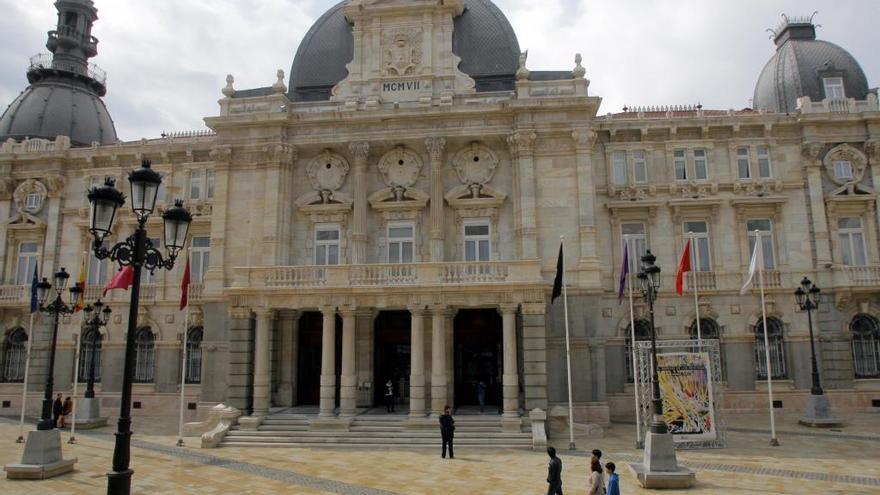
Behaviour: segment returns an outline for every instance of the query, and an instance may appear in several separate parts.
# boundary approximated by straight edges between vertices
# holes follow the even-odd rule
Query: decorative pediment
[[[373,209],[382,211],[399,210],[420,210],[425,208],[429,199],[429,195],[423,191],[413,188],[406,189],[399,187],[390,187],[377,191],[369,196],[368,200]]]
[[[843,143],[830,149],[825,155],[822,162],[829,177],[835,184],[844,185],[850,183],[857,183],[862,181],[867,167],[867,157],[862,151],[847,143]],[[844,179],[838,178],[834,170],[836,162],[850,162],[852,173],[852,178],[848,179]]]
[[[445,195],[446,200],[453,208],[477,206],[477,207],[488,206],[500,207],[506,198],[505,194],[487,185],[472,183],[472,184],[456,186]]]

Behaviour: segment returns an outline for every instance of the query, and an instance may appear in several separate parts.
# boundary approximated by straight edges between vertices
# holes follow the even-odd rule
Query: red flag
[[[126,290],[133,284],[133,268],[131,265],[127,265],[119,270],[110,281],[103,289],[102,297],[105,297],[108,290],[120,288]]]
[[[182,310],[187,306],[188,302],[188,289],[191,281],[190,266],[189,257],[187,257],[185,269],[181,285],[181,291],[180,310]]]
[[[690,253],[691,247],[691,239],[688,239],[685,249],[682,256],[676,277],[676,290],[679,296],[683,294],[683,283],[684,273],[692,270],[691,263],[691,257]]]

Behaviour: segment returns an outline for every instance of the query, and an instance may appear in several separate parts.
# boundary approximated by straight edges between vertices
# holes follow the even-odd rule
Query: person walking
[[[594,460],[591,464],[591,470],[589,478],[589,485],[587,495],[605,495],[605,490],[602,467],[600,462]]]
[[[446,405],[444,408],[444,412],[439,419],[442,442],[442,448],[441,457],[446,458],[447,445],[450,459],[454,459],[453,444],[454,432],[455,428],[454,424],[455,422],[451,415],[450,406]]]
[[[72,413],[73,407],[73,403],[71,397],[68,396],[63,403],[62,412],[60,417],[59,428],[65,428],[67,425],[67,417]]]
[[[613,462],[609,462],[605,464],[605,468],[608,475],[607,491],[607,495],[620,495],[619,484],[619,480],[618,476],[615,471],[616,467]]]
[[[562,477],[561,479],[562,464],[561,460],[557,457],[555,448],[551,446],[552,447],[547,447],[547,452],[550,459],[548,466],[548,478],[547,476],[548,488],[547,495],[563,495],[562,486]]]
[[[394,405],[394,392],[393,383],[390,378],[386,383],[386,390],[384,395],[386,407],[386,412],[391,413],[395,412]]]
[[[480,413],[484,413],[486,394],[486,385],[484,381],[479,381],[476,388],[477,396],[479,407]]]
[[[53,403],[53,424],[57,429],[59,422],[59,420],[63,412],[63,406],[62,395],[59,393]]]

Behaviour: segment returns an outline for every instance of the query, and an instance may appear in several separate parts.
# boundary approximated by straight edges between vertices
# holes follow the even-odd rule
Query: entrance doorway
[[[482,383],[485,388],[485,402],[487,411],[493,411],[500,408],[502,401],[501,373],[503,369],[502,354],[502,320],[496,309],[461,309],[454,318],[454,401],[456,407],[479,405],[478,392]]]
[[[396,405],[409,404],[410,367],[411,363],[411,316],[409,311],[382,311],[375,320],[374,327],[374,351],[375,355],[374,364],[374,404],[378,407],[384,405],[387,380],[392,381]]]
[[[298,325],[297,390],[296,405],[318,405],[320,401],[320,384],[322,349],[323,317],[322,313],[315,311],[303,312]],[[342,333],[341,329],[342,325],[341,318],[337,315],[335,319],[335,347],[336,399],[338,404],[341,371]]]

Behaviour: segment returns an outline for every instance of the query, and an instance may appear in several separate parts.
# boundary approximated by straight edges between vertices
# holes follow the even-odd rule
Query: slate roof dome
[[[465,0],[465,9],[463,14],[454,19],[453,52],[462,59],[458,69],[475,79],[477,91],[513,89],[520,50],[514,31],[503,13],[489,0]],[[346,66],[353,58],[353,44],[352,27],[345,18],[343,10],[344,1],[332,7],[317,20],[303,38],[295,56],[290,73],[290,99],[294,101],[317,101],[329,99],[331,88],[347,76]]]
[[[788,113],[796,111],[796,98],[808,95],[812,101],[820,101],[826,98],[824,79],[838,77],[842,79],[845,97],[860,100],[865,99],[869,91],[867,79],[861,67],[854,57],[844,49],[832,43],[816,39],[815,26],[810,18],[791,19],[786,16],[782,25],[773,32],[776,52],[767,63],[759,76],[754,92],[753,105],[754,109],[764,109],[771,112]]]

